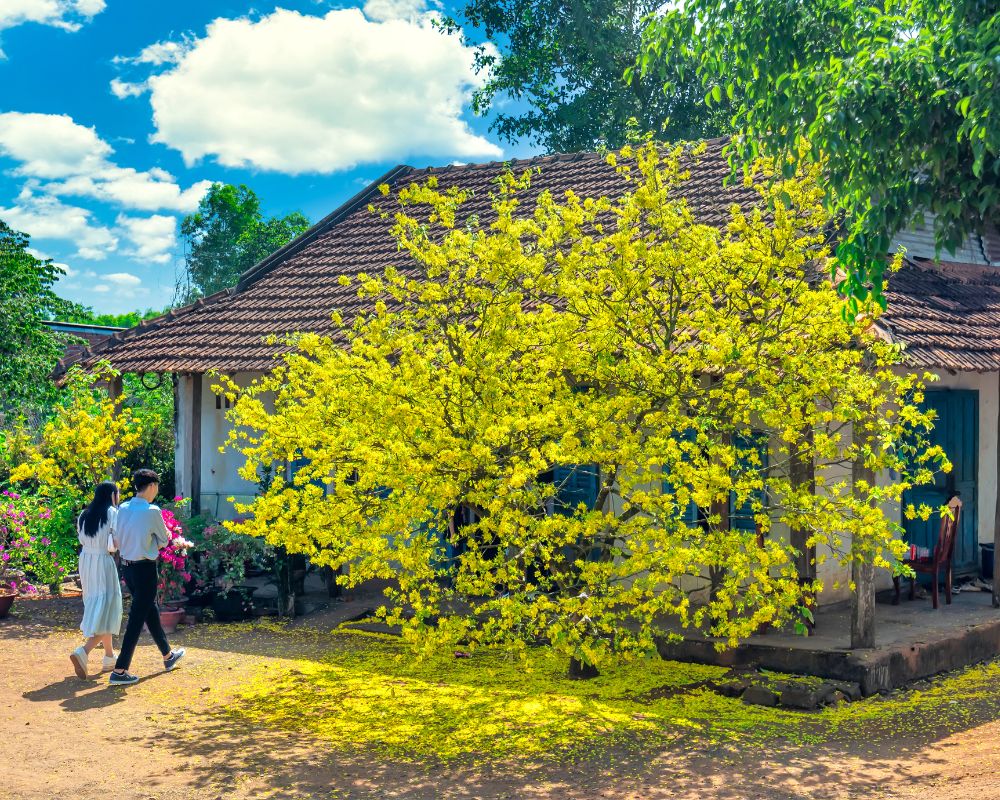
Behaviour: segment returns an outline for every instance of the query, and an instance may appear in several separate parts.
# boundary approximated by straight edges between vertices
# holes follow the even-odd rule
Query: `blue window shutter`
[[[555,513],[567,516],[573,515],[578,505],[583,502],[588,509],[592,509],[599,493],[599,467],[595,464],[555,467],[553,471],[553,483],[557,488],[555,507]]]
[[[762,491],[757,493],[755,498],[748,498],[737,507],[735,493],[731,493],[729,502],[730,524],[731,529],[749,531],[756,531],[756,525],[754,517],[753,503],[754,499],[764,503],[766,494]],[[765,434],[756,431],[749,434],[737,434],[733,437],[735,445],[739,448],[741,452],[755,449],[760,460],[761,469],[766,470],[769,464],[768,442]],[[750,464],[745,457],[740,457],[740,466],[744,469],[750,468]]]
[[[290,462],[289,466],[290,476],[290,480],[294,485],[294,479],[297,473],[303,468],[311,463],[311,459],[300,456]],[[323,490],[325,495],[326,489],[325,484],[320,479],[313,479],[308,483]]]
[[[698,525],[698,508],[692,499],[688,504],[681,516],[681,521],[690,526]],[[696,435],[693,429],[686,429],[680,437],[682,441],[690,442],[695,440]],[[668,480],[661,480],[661,492],[664,494],[674,494],[674,488]]]

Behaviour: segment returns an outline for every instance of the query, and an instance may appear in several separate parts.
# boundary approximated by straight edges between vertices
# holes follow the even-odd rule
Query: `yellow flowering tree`
[[[111,397],[106,387],[119,375],[104,363],[89,373],[74,367],[66,379],[66,393],[32,445],[25,449],[23,462],[10,471],[11,482],[29,484],[41,497],[50,498],[74,497],[79,505],[86,502],[98,483],[112,478],[116,462],[140,444],[142,436],[141,424],[134,410],[123,404],[121,397]]]
[[[647,146],[611,158],[629,187],[620,199],[543,193],[527,208],[520,202],[532,176],[507,174],[496,185],[489,220],[462,211],[469,195],[429,182],[399,191],[391,229],[400,247],[402,264],[356,280],[369,312],[338,323],[338,336],[301,335],[274,372],[239,393],[230,444],[245,453],[244,477],[292,459],[305,466],[242,509],[250,518],[234,527],[333,567],[350,565],[342,580],[351,585],[373,577],[393,579],[381,615],[420,646],[547,643],[586,665],[647,651],[665,624],[696,626],[733,644],[765,622],[788,620],[803,601],[789,529],[806,533],[805,545],[847,563],[853,556],[887,567],[900,555],[899,529],[879,509],[915,483],[927,481],[944,454],[924,446],[922,434],[932,421],[918,409],[922,381],[894,370],[901,354],[872,331],[878,307],[846,322],[843,300],[826,280],[829,226],[814,168],[788,180],[759,181],[760,203],[750,211],[734,207],[724,230],[698,223],[682,197],[684,152]],[[876,472],[901,476],[892,482],[851,482],[854,460]],[[236,397],[236,385],[224,380],[218,389]],[[796,465],[812,464],[808,481]]]

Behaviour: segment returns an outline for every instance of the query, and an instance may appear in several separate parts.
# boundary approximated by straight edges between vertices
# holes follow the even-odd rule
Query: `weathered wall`
[[[241,454],[230,449],[220,452],[233,425],[226,417],[227,410],[225,402],[220,403],[221,408],[217,408],[217,396],[211,389],[213,381],[206,376],[203,380],[201,411],[201,510],[219,519],[232,519],[237,513],[227,498],[234,497],[238,500],[247,501],[257,493],[257,483],[240,478],[238,471],[243,462]],[[191,476],[188,467],[191,456],[191,426],[193,395],[193,379],[189,376],[179,376],[178,393],[178,420],[176,453],[178,491],[186,497],[191,495]],[[237,374],[234,379],[239,386],[246,386],[260,375],[251,373]]]

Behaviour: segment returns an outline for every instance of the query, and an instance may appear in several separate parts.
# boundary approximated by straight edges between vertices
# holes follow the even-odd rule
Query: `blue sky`
[[[258,4],[181,0],[164,3],[119,0],[3,0],[0,13],[0,219],[31,235],[34,249],[67,269],[57,289],[64,296],[102,311],[117,312],[169,304],[182,259],[179,224],[212,181],[249,184],[263,198],[268,215],[300,210],[316,221],[398,162],[419,166],[531,155],[529,147],[502,144],[488,131],[489,119],[475,119],[467,105],[477,81],[468,48],[432,29],[425,0],[368,0],[353,6],[308,0]]]

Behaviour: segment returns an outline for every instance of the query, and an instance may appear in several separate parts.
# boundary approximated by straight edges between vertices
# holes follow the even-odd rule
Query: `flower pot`
[[[220,621],[241,621],[254,617],[253,604],[251,597],[253,589],[248,587],[235,587],[226,592],[217,594],[212,600],[212,608],[216,619]]]
[[[166,608],[160,610],[160,621],[164,632],[168,634],[176,632],[177,627],[185,615],[184,608]]]
[[[989,580],[994,579],[995,548],[993,543],[980,543],[981,553],[981,570],[983,578]]]
[[[0,589],[0,619],[6,618],[18,594],[8,589]]]

